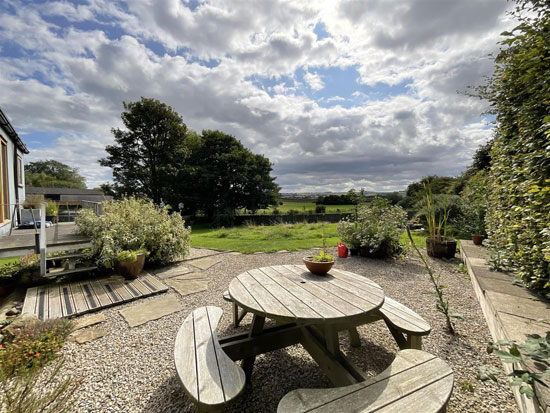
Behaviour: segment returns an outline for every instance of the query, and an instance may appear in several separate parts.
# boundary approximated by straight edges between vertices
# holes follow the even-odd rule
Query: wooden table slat
[[[323,317],[330,318],[341,318],[346,316],[346,314],[325,301],[324,297],[320,297],[313,294],[303,287],[307,286],[305,285],[314,284],[307,281],[294,281],[279,273],[272,268],[268,267],[263,267],[257,270],[252,270],[248,272],[256,271],[260,271],[262,272],[280,285],[311,308],[314,308],[317,313]]]
[[[266,290],[264,285],[257,280],[252,274],[248,273],[239,278],[239,280],[246,289],[252,294],[253,294],[256,302],[261,302],[261,307],[267,316],[275,314],[293,319],[295,318],[295,315],[276,298]]]
[[[265,310],[254,298],[238,278],[234,278],[230,283],[228,291],[233,301],[234,297],[238,297],[239,305],[249,311],[255,311],[262,316],[266,316]]]
[[[250,274],[266,289],[288,310],[298,318],[305,321],[316,320],[322,320],[323,318],[320,314],[299,299],[290,294],[288,291],[262,272],[258,272],[253,274],[249,271]]]
[[[364,301],[371,303],[373,305],[380,301],[380,298],[372,295],[370,293],[368,290],[363,289],[359,286],[351,284],[346,281],[338,279],[332,279],[329,283],[356,296]]]
[[[305,283],[302,288],[306,289],[314,295],[330,303],[347,316],[351,316],[363,313],[362,307],[354,305],[350,302],[334,294],[333,292],[323,288],[319,285],[315,283]],[[271,267],[280,273],[296,281],[301,279],[297,276],[301,273],[291,266],[282,265],[280,266],[275,266]]]

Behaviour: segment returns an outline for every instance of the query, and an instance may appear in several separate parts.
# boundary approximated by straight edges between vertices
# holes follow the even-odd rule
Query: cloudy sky
[[[240,139],[246,147],[269,158],[274,164],[274,174],[285,192],[345,190],[354,187],[380,191],[404,189],[408,183],[429,174],[457,175],[469,164],[473,151],[491,136],[491,120],[482,114],[487,104],[461,93],[493,71],[489,53],[497,51],[500,32],[514,25],[505,11],[514,5],[504,0],[437,0],[297,1],[267,0],[244,1],[130,0],[31,1],[1,0],[0,13],[0,104],[30,149],[26,161],[53,158],[80,168],[91,188],[111,179],[110,169],[99,166],[97,160],[105,155],[104,147],[114,141],[109,129],[121,126],[122,101],[138,100],[141,96],[156,98],[173,106],[192,130],[219,129]]]

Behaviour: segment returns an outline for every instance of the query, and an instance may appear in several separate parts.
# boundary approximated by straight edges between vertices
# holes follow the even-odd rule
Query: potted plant
[[[46,204],[46,221],[49,221],[53,223],[57,223],[58,221],[58,213],[59,209],[58,204],[52,201],[51,201]]]
[[[117,272],[127,279],[136,279],[143,269],[145,262],[145,258],[148,254],[146,250],[124,250],[117,254],[117,260],[116,258],[115,268]]]
[[[442,196],[440,209],[434,205],[434,198],[429,184],[424,184],[425,194],[425,207],[423,213],[427,221],[428,237],[426,240],[426,245],[428,256],[435,258],[445,258],[449,259],[455,257],[457,241],[447,237],[447,225],[450,213],[447,196]]]
[[[303,261],[309,271],[314,274],[319,275],[324,275],[329,272],[334,264],[334,257],[333,257],[327,253],[326,241],[325,232],[323,226],[323,232],[322,236],[323,248],[317,256],[312,256],[304,257]]]
[[[348,247],[349,252],[351,256],[356,256],[359,252],[360,241],[358,237],[358,228],[356,223],[350,222],[350,219],[344,218],[338,223],[337,228],[337,232],[341,239],[344,245]]]

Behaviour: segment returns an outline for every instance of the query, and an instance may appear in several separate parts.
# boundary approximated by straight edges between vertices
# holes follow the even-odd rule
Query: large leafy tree
[[[112,168],[115,187],[113,191],[130,195],[146,195],[158,204],[162,201],[170,201],[177,198],[175,182],[178,174],[178,167],[188,158],[189,150],[186,140],[188,136],[188,130],[181,117],[169,106],[157,100],[142,97],[139,101],[127,103],[123,102],[124,110],[121,115],[125,130],[117,128],[111,129],[115,139],[115,144],[106,147],[107,157],[100,160],[100,165]]]
[[[514,14],[519,20],[519,24],[513,31],[503,33],[502,48],[495,61],[496,65],[494,73],[486,85],[478,89],[481,96],[489,100],[496,118],[496,133],[490,154],[491,158],[490,180],[491,184],[487,218],[488,230],[492,243],[499,251],[499,255],[526,283],[550,296],[550,119],[550,7],[547,1],[533,1],[521,0]]]
[[[246,148],[234,137],[218,131],[207,130],[202,133],[199,145],[193,151],[190,161],[192,167],[188,172],[188,178],[179,182],[187,182],[192,186],[191,197],[187,197],[186,201],[189,205],[202,211],[209,217],[214,217],[221,214],[230,216],[236,209],[245,208],[251,210],[261,209],[275,203],[277,199],[279,188],[270,175],[272,168],[270,161],[262,155],[255,154]]]
[[[74,168],[55,160],[45,160],[39,161],[31,162],[25,166],[25,182],[27,186],[42,187],[63,187],[84,189],[86,186],[85,178],[78,173],[78,168]]]

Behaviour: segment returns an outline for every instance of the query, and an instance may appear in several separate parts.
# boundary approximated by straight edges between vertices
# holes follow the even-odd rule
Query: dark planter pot
[[[484,236],[479,234],[472,234],[472,240],[475,245],[482,245],[483,239],[484,241]]]
[[[456,251],[456,247],[457,243],[456,240],[436,241],[432,242],[428,237],[426,240],[426,246],[427,252],[430,257],[437,258],[444,258],[449,259],[454,258]]]
[[[13,291],[15,286],[15,282],[10,281],[10,282],[5,281],[0,283],[0,297],[4,297],[8,295]]]
[[[382,258],[386,257],[386,254],[383,248],[373,252],[370,252],[367,246],[362,247],[364,246],[360,247],[360,254],[362,257],[371,258]]]
[[[138,254],[136,261],[117,261],[115,266],[118,273],[127,279],[136,279],[143,269],[145,261],[145,254]]]
[[[349,250],[350,256],[357,256],[359,253],[359,249],[357,248],[350,248]]]
[[[311,261],[309,260],[313,257],[305,257],[304,256],[303,261],[309,271],[314,274],[319,275],[324,275],[329,272],[333,265],[334,265],[334,261],[326,262],[317,262]]]

